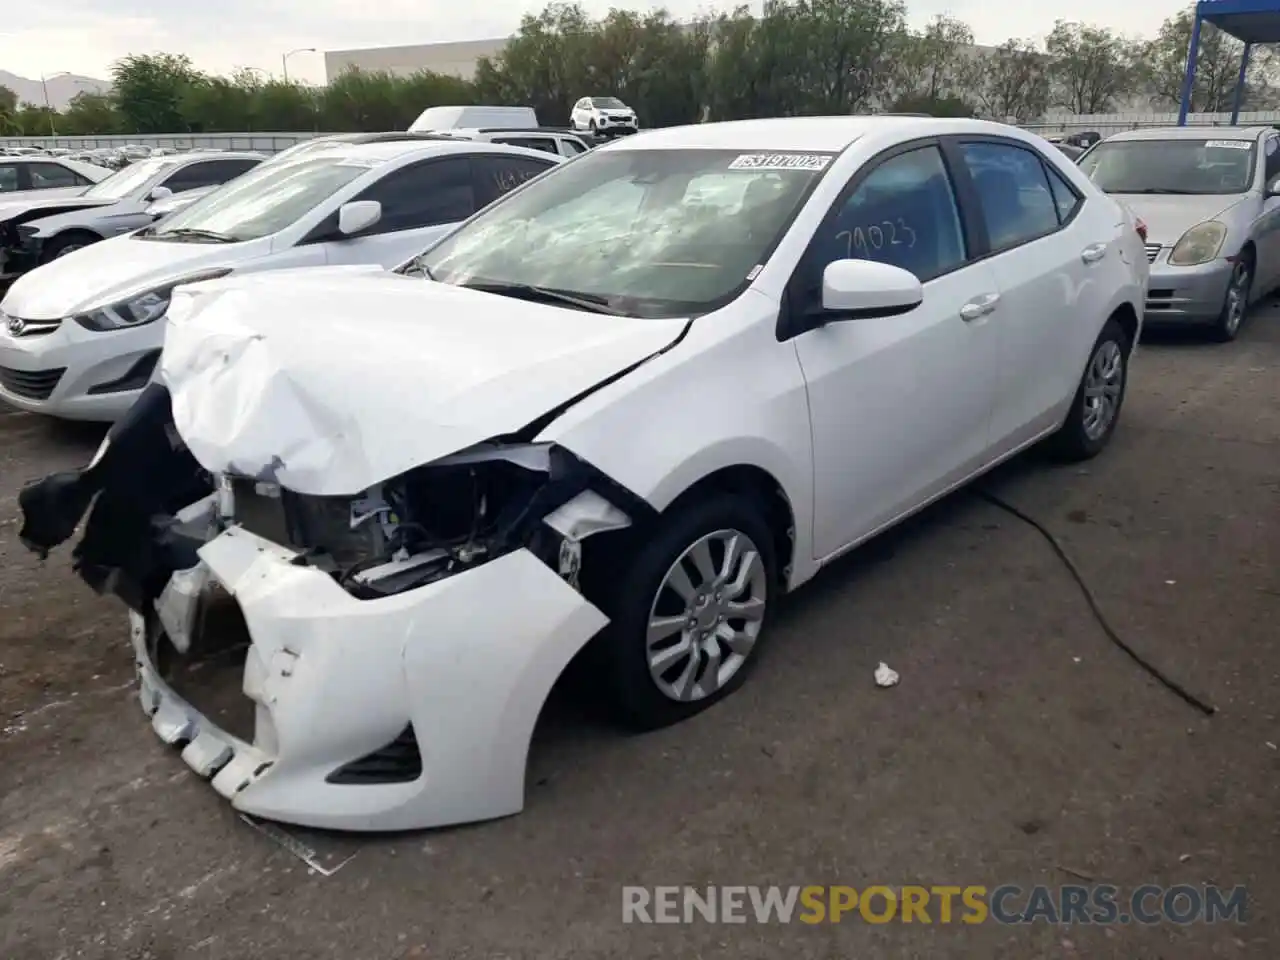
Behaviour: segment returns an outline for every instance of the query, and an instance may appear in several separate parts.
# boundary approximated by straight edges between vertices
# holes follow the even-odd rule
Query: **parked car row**
[[[1138,219],[1043,139],[996,123],[887,116],[760,120],[659,130],[616,140],[573,158],[452,136],[310,146],[264,164],[145,229],[78,250],[21,276],[1,304],[11,331],[0,340],[3,397],[27,408],[89,418],[122,415],[87,468],[51,476],[21,492],[22,542],[47,552],[84,523],[74,562],[84,580],[127,604],[142,705],[156,733],[244,813],[318,827],[369,830],[433,827],[512,814],[522,809],[529,739],[551,686],[580,655],[598,694],[626,724],[645,730],[684,720],[738,690],[758,660],[780,598],[838,556],[1021,450],[1042,441],[1067,460],[1097,456],[1114,436],[1142,326],[1149,265]],[[174,665],[234,651],[244,658],[243,691],[253,722],[220,727]]]

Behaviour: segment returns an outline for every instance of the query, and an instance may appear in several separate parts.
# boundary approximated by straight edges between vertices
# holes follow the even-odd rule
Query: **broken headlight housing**
[[[228,268],[203,272],[130,297],[115,303],[103,305],[76,315],[72,318],[79,324],[93,332],[104,332],[141,326],[163,318],[167,313],[176,286],[223,277],[232,271]]]
[[[403,473],[353,497],[302,495],[248,478],[220,478],[220,492],[225,518],[260,536],[300,552],[300,561],[329,571],[354,596],[371,599],[411,590],[478,565],[525,546],[577,588],[583,540],[595,534],[628,527],[653,509],[570,452],[551,444],[510,444],[493,441]]]

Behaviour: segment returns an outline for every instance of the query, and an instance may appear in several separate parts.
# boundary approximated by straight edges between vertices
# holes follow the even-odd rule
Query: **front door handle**
[[[1096,243],[1086,247],[1081,254],[1082,260],[1087,264],[1095,263],[1101,260],[1106,254],[1108,247],[1107,243]]]
[[[991,313],[999,303],[999,294],[989,293],[977,297],[963,305],[960,310],[960,317],[967,322],[976,320]]]

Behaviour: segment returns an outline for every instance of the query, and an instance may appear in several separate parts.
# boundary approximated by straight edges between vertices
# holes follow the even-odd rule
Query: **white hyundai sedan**
[[[19,408],[67,419],[113,421],[128,409],[151,378],[164,338],[164,317],[176,286],[217,276],[333,264],[396,266],[509,189],[557,164],[560,157],[508,145],[423,139],[364,144],[332,143],[292,159],[265,164],[149,227],[69,253],[21,276],[0,303],[0,400]]]
[[[94,497],[75,565],[94,588],[113,591],[129,605],[142,705],[156,732],[240,811],[299,824],[358,830],[418,828],[497,817],[522,809],[529,740],[551,686],[580,652],[602,697],[628,725],[647,730],[689,718],[738,689],[759,657],[780,595],[805,583],[827,562],[1042,439],[1067,459],[1098,455],[1115,431],[1142,322],[1147,263],[1138,223],[1043,139],[1003,125],[967,120],[838,117],[747,121],[651,131],[598,149],[519,187],[396,272],[327,270],[200,283],[175,293],[158,377],[85,470],[49,477],[21,493],[24,543],[42,552],[69,538]],[[238,649],[244,658],[215,705],[185,666]]]

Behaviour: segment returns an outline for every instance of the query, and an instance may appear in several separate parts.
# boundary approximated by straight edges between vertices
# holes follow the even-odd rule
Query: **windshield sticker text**
[[[1206,143],[1206,148],[1215,148],[1241,150],[1251,150],[1253,143],[1246,141],[1224,140],[1211,140]]]
[[[825,169],[832,159],[830,155],[810,154],[747,154],[738,156],[729,165],[729,170],[787,170],[820,171]]]

